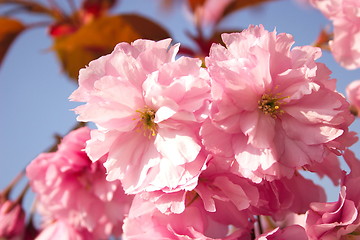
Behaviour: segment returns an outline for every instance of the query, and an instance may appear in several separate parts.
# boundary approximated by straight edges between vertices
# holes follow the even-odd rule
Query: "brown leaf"
[[[99,18],[83,26],[77,31],[71,34],[55,38],[53,49],[57,54],[64,70],[72,79],[77,80],[79,70],[87,65],[92,60],[111,52],[117,43],[122,42],[131,42],[139,38],[157,40],[168,38],[169,34],[167,31],[157,24],[148,19],[136,15],[128,14],[129,15],[109,16]]]
[[[0,66],[8,50],[12,43],[15,39],[25,28],[25,27],[20,21],[8,18],[2,17],[0,17]]]

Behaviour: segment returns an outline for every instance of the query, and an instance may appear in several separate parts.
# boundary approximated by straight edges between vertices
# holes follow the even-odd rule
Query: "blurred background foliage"
[[[86,0],[79,3],[71,0],[60,2],[52,1],[44,2],[32,0],[0,0],[0,7],[7,7],[0,18],[0,64],[12,42],[24,31],[28,31],[34,28],[42,27],[46,28],[53,41],[51,48],[56,54],[64,72],[72,79],[76,81],[79,70],[92,60],[111,52],[115,45],[120,42],[131,42],[139,38],[157,40],[173,37],[163,26],[151,19],[137,14],[114,14],[110,12],[119,2],[115,0]],[[187,34],[197,45],[197,49],[192,49],[184,45],[180,52],[187,55],[202,57],[206,56],[212,43],[220,41],[221,28],[212,32],[208,39],[203,34],[203,14],[207,0],[164,0],[161,4],[165,12],[170,9],[179,8],[179,4],[186,4],[189,11],[192,15],[197,31],[193,34]],[[211,25],[220,25],[222,19],[231,14],[244,8],[260,4],[271,0],[225,0],[226,5]],[[20,14],[40,15],[45,18],[38,22],[24,22],[15,17]],[[231,31],[238,31],[241,29],[234,29]]]

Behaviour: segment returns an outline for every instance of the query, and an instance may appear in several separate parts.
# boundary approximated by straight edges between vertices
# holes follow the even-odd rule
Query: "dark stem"
[[[16,200],[15,201],[16,204],[21,204],[25,195],[27,191],[30,187],[30,185],[31,184],[27,183]]]
[[[179,53],[180,54],[189,56],[194,57],[196,57],[196,53],[190,48],[185,46],[180,46]]]
[[[8,199],[11,192],[13,188],[21,179],[24,175],[25,174],[25,170],[22,170],[11,182],[3,191],[1,194],[0,203],[4,200],[6,200]],[[3,198],[5,199],[2,199]]]
[[[20,194],[14,202],[12,202],[10,206],[5,210],[5,214],[11,212],[17,205],[21,205],[24,197],[26,193],[30,186],[30,185],[28,182],[23,189]]]
[[[256,239],[255,232],[255,228],[252,228],[250,235],[252,240],[255,240]]]
[[[259,215],[257,215],[257,219],[259,227],[259,234],[260,236],[263,232],[263,229],[261,220],[261,216]]]
[[[26,27],[28,29],[36,28],[47,27],[51,25],[52,23],[52,21],[41,21],[43,22],[38,22],[27,24]]]

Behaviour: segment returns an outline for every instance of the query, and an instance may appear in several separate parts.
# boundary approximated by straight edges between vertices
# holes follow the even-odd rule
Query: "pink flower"
[[[354,202],[346,198],[346,194],[347,188],[343,186],[339,195],[339,198],[337,202],[329,203],[311,203],[310,209],[307,213],[306,224],[306,229],[308,236],[312,239],[321,239],[325,240],[330,239],[344,239],[343,236],[349,235],[349,239],[353,232],[360,226],[359,223],[358,211]],[[354,234],[358,236],[358,233]]]
[[[308,240],[308,238],[304,228],[298,225],[293,225],[287,227],[283,229],[277,228],[269,232],[263,234],[257,238],[255,239],[260,240],[281,240],[285,239],[300,240]]]
[[[262,229],[263,233],[269,232],[269,233],[273,231],[276,228],[283,229],[289,226],[296,225],[301,226],[304,230],[305,233],[305,214],[288,213],[286,216],[279,221],[275,221],[272,217],[268,216],[260,216],[261,223],[262,225]]]
[[[211,158],[206,169],[200,174],[197,186],[191,191],[180,190],[176,192],[169,192],[160,191],[146,192],[139,194],[140,197],[155,204],[155,206],[161,213],[170,214],[174,213],[179,214],[184,212],[189,204],[195,200],[202,202],[204,210],[210,213],[222,214],[224,210],[224,206],[231,209],[234,214],[241,215],[245,212],[250,215],[268,215],[277,220],[281,220],[290,213],[305,213],[308,209],[311,202],[318,201],[325,201],[326,197],[324,190],[319,186],[314,184],[311,180],[306,179],[299,174],[295,175],[290,179],[286,178],[269,182],[265,180],[257,184],[246,178],[241,177],[233,173],[228,169],[222,169],[222,165],[214,165],[220,163]],[[244,225],[244,223],[231,220],[232,226],[239,226]]]
[[[308,171],[316,173],[320,178],[325,177],[323,176],[328,176],[334,185],[339,185],[341,178],[343,175],[343,171],[341,167],[340,168],[340,163],[337,155],[333,154],[329,154],[325,159],[324,162],[326,162],[326,164],[315,162],[310,165],[312,166],[304,166],[304,169],[308,170]]]
[[[260,194],[259,197],[258,204],[251,206],[250,210],[255,215],[266,215],[271,216],[274,220],[279,221],[284,220],[288,215],[293,213],[302,214],[306,212],[312,202],[319,201],[326,201],[326,195],[323,188],[315,184],[310,180],[305,178],[299,174],[295,174],[291,179],[284,178],[279,180],[275,180],[270,182],[264,181],[257,185]]]
[[[145,201],[136,195],[128,217],[125,219],[123,227],[124,232],[123,239],[126,240],[130,239],[135,240],[152,239],[177,240],[194,239],[202,240],[221,239],[225,240],[238,239],[250,240],[250,229],[246,226],[249,216],[245,214],[241,215],[228,205],[224,204],[220,212],[210,213],[204,209],[202,202],[197,199],[193,200],[186,208],[184,212],[180,214],[163,214],[157,210],[154,204],[149,201]],[[230,228],[229,225],[232,222],[243,222],[239,228]]]
[[[340,192],[338,202],[324,203],[320,202],[316,203],[312,203],[306,217],[306,230],[311,240],[312,239],[339,239],[343,240],[348,239],[357,239],[360,234],[360,218],[359,214],[360,200],[360,191],[359,187],[360,175],[360,170],[359,166],[360,162],[355,156],[353,152],[347,149],[344,154],[344,158],[350,169],[350,173],[346,175],[343,172],[342,186]]]
[[[95,239],[102,238],[107,238],[112,234],[117,236],[121,234],[121,226],[124,216],[128,211],[133,197],[125,195],[121,185],[120,181],[107,182],[105,174],[105,169],[102,165],[103,159],[93,164],[84,151],[86,141],[90,138],[90,128],[84,127],[71,132],[63,139],[56,152],[40,154],[37,158],[33,160],[27,168],[27,173],[32,189],[37,195],[39,203],[43,210],[47,222],[51,222],[54,220],[65,221],[80,232],[84,229],[92,234]]]
[[[96,240],[91,234],[84,229],[80,230],[79,230],[75,228],[70,224],[69,224],[64,221],[55,221],[47,226],[43,229],[42,230],[37,237],[36,240],[61,240],[65,239],[70,240]]]
[[[93,162],[108,153],[107,159],[104,165],[108,173],[107,178],[109,180],[121,179],[126,193],[134,193],[164,189],[168,191],[181,187],[190,189],[196,187],[196,180],[206,161],[206,156],[199,152],[202,148],[201,141],[198,135],[200,124],[207,116],[210,90],[208,73],[201,67],[201,60],[183,57],[175,60],[179,45],[169,46],[171,39],[156,42],[145,40],[137,40],[131,44],[125,43],[118,44],[112,53],[91,62],[88,67],[80,71],[79,82],[79,87],[71,96],[71,100],[87,102],[76,109],[79,121],[92,121],[97,124],[98,130],[92,131],[86,150]],[[188,187],[187,182],[194,182],[192,186]]]
[[[359,159],[356,158],[354,153],[350,150],[346,150],[344,154],[344,158],[346,162],[350,169],[350,173],[346,175],[343,179],[343,184],[346,188],[346,199],[350,200],[354,202],[358,210],[360,209],[360,190],[359,186],[360,178],[360,163]],[[360,228],[359,230],[359,235],[360,233]]]
[[[351,105],[350,109],[352,113],[356,116],[360,116],[360,80],[359,80],[351,82],[347,87],[346,90],[347,97]]]
[[[231,159],[235,157],[238,168],[234,170],[242,176],[249,178],[256,182],[266,179],[271,181],[285,176],[289,178],[293,175],[294,171],[306,165],[310,166],[315,162],[322,162],[331,150],[341,150],[345,147],[337,139],[347,133],[349,124],[354,120],[348,111],[348,104],[343,96],[335,91],[335,80],[329,80],[330,71],[322,64],[314,62],[322,55],[320,49],[308,46],[291,48],[294,39],[288,34],[278,34],[266,31],[263,26],[251,26],[241,33],[223,34],[222,37],[226,47],[218,44],[214,44],[206,61],[212,81],[212,93],[213,101],[210,114],[210,120],[204,123],[201,132],[204,145],[214,154],[220,157]]]
[[[22,234],[25,228],[25,213],[21,205],[8,200],[4,201],[6,202],[0,202],[0,239],[4,238],[5,239],[9,238],[18,237]]]
[[[229,208],[237,209],[236,210],[240,216],[242,210],[248,209],[251,205],[255,206],[258,204],[259,196],[257,186],[248,179],[240,177],[228,171],[221,170],[215,166],[210,162],[208,167],[199,177],[199,181],[196,187],[191,191],[186,191],[182,190],[177,192],[173,192],[169,193],[161,191],[147,192],[140,194],[141,198],[148,200],[154,203],[158,210],[165,214],[174,213],[182,213],[190,202],[195,199],[199,199],[204,205],[204,209],[209,212],[216,212],[218,207],[222,205],[229,205]]]
[[[313,6],[318,9],[328,18],[333,22],[334,30],[333,34],[334,36],[333,40],[329,42],[331,50],[336,60],[344,67],[348,69],[354,69],[360,67],[360,2],[357,0],[310,0]]]

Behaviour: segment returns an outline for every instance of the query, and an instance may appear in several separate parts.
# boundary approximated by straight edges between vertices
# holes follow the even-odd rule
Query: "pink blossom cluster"
[[[310,0],[311,4],[322,12],[326,17],[332,21],[333,25],[333,40],[328,43],[335,59],[344,67],[348,69],[360,68],[360,1],[356,0]]]
[[[0,199],[0,224],[1,222],[0,231],[0,239],[4,238],[5,239],[15,239],[19,238],[19,239],[24,236],[25,217],[25,213],[20,204],[16,204],[15,202],[8,200],[2,201],[2,199]]]
[[[240,33],[222,34],[224,45],[213,44],[203,66],[202,60],[178,55],[179,44],[171,45],[171,39],[158,41],[138,40],[132,43],[121,43],[109,54],[91,62],[79,75],[79,88],[72,93],[70,100],[86,103],[75,109],[79,121],[95,123],[96,129],[81,128],[72,132],[63,139],[56,152],[40,154],[26,169],[33,191],[37,194],[39,210],[44,217],[43,227],[38,239],[61,239],[60,234],[68,239],[105,239],[111,236],[120,236],[124,239],[228,239],[298,239],[348,239],[359,234],[360,224],[358,213],[360,201],[356,183],[359,173],[359,162],[348,149],[357,139],[348,128],[354,119],[344,96],[336,91],[336,80],[330,78],[330,70],[317,60],[321,55],[321,49],[312,46],[292,47],[294,41],[291,35],[266,31],[262,25],[250,27]],[[326,203],[326,194],[322,187],[301,175],[304,170],[329,177],[335,185],[341,184],[339,202]],[[343,155],[351,169],[349,175],[341,170],[338,157]]]
[[[343,240],[348,239],[359,239],[360,233],[360,194],[359,190],[360,170],[359,166],[360,162],[350,150],[347,150],[344,155],[346,161],[351,170],[349,174],[343,176],[341,189],[339,194],[339,198],[337,202],[325,203],[320,202],[318,203],[311,203],[310,208],[307,213],[306,222],[306,230],[310,239],[339,239]]]
[[[71,132],[63,139],[56,152],[46,153],[42,153],[29,164],[26,171],[31,184],[32,190],[36,193],[39,211],[43,217],[42,229],[37,238],[42,240],[51,239],[108,239],[111,235],[120,236],[122,232],[121,226],[123,221],[124,216],[128,211],[132,201],[132,196],[125,195],[120,182],[116,181],[110,182],[105,179],[105,168],[102,166],[103,160],[92,163],[83,149],[85,148],[86,141],[90,139],[90,128],[84,127]]]

